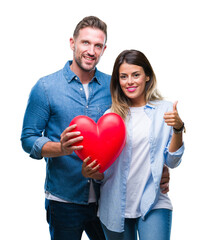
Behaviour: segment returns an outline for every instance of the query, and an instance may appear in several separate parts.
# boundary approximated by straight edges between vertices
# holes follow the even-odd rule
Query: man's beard
[[[76,55],[76,51],[75,49],[73,55],[75,60],[77,64],[80,69],[86,72],[90,72],[94,70],[96,66],[99,61],[98,62],[94,62],[94,64],[90,67],[92,68],[85,68],[82,63],[81,57],[77,57]]]

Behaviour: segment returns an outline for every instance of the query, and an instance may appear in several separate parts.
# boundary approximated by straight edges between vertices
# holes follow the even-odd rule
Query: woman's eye
[[[137,78],[139,77],[139,74],[135,74],[134,77]]]
[[[120,78],[120,79],[124,79],[122,80],[126,79],[126,76],[125,75],[121,75]]]

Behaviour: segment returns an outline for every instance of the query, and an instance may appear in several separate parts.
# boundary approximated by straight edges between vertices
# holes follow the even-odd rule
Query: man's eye
[[[102,45],[96,45],[97,48],[102,49]]]

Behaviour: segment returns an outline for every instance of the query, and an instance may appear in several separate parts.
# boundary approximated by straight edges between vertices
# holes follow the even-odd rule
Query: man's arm
[[[42,81],[40,80],[39,80],[32,89],[29,97],[27,107],[25,112],[22,131],[21,138],[22,146],[25,151],[30,154],[31,157],[36,159],[40,159],[42,158],[41,153],[42,146],[51,140],[47,137],[42,134],[48,122],[50,115],[50,109],[49,104]]]
[[[42,157],[57,157],[66,155],[70,155],[74,150],[79,150],[83,148],[83,146],[73,146],[73,144],[78,142],[82,140],[83,138],[83,136],[79,136],[81,133],[78,131],[74,132],[70,132],[72,131],[76,128],[76,124],[75,124],[71,126],[70,126],[64,130],[62,134],[61,133],[61,138],[60,142],[47,142],[42,148],[42,149],[41,153]]]
[[[49,103],[45,89],[42,81],[40,79],[32,89],[29,98],[24,118],[22,132],[21,136],[22,146],[25,151],[30,154],[31,158],[40,159],[43,157],[55,157],[67,155],[71,154],[75,150],[81,149],[83,146],[73,146],[71,145],[83,139],[80,135],[80,132],[70,132],[77,126],[71,126],[65,129],[61,135],[61,142],[52,142],[48,137],[43,135],[43,133],[47,125],[50,118],[51,111]]]

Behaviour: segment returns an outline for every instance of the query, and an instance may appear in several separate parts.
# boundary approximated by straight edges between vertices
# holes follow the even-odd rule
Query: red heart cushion
[[[79,146],[77,145],[83,145],[83,149],[75,151],[82,161],[89,156],[91,157],[90,164],[93,160],[97,160],[97,164],[100,164],[100,172],[103,173],[106,169],[110,167],[117,158],[121,152],[125,144],[126,140],[126,128],[124,122],[121,117],[117,114],[113,113],[109,113],[104,115],[98,120],[97,124],[90,118],[86,116],[77,116],[71,121],[70,125],[77,124],[77,126],[73,131],[80,131],[82,136],[84,137],[82,141],[73,145]]]

